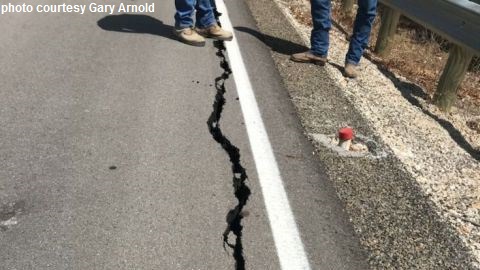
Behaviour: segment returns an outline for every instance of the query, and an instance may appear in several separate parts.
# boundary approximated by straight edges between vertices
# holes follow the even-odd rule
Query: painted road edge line
[[[234,40],[225,43],[228,54],[228,58],[237,90],[251,148],[256,166],[258,176],[275,244],[281,267],[284,270],[311,270],[307,257],[288,199],[279,170],[260,112],[254,93],[240,50],[237,40],[234,35]],[[233,28],[229,18],[227,9],[223,0],[216,0],[217,8],[222,15],[220,19],[223,28],[234,33]]]

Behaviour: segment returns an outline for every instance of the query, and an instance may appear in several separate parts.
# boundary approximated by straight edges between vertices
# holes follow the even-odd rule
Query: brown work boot
[[[212,38],[218,40],[231,41],[233,38],[233,34],[230,32],[223,29],[219,26],[219,25],[215,24],[211,26],[206,28],[198,28],[197,26],[196,30],[198,33],[204,37],[208,38]]]
[[[344,71],[344,75],[349,78],[355,78],[359,75],[358,74],[357,66],[351,63],[346,63],[345,66]]]
[[[327,58],[314,55],[311,51],[307,51],[305,52],[293,54],[291,55],[290,59],[295,62],[306,63],[314,63],[314,64],[322,66],[326,64],[327,60]]]
[[[200,35],[193,29],[191,28],[185,28],[181,29],[175,29],[175,33],[181,41],[187,44],[194,46],[201,47],[205,46],[205,38]]]

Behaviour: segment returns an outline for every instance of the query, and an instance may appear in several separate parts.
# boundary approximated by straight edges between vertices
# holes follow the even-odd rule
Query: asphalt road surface
[[[1,76],[0,123],[0,269],[279,269],[288,270],[281,261],[289,261],[292,254],[279,255],[282,243],[275,240],[264,198],[257,168],[264,166],[255,162],[234,78],[221,65],[223,49],[210,41],[202,49],[179,43],[172,34],[173,27],[174,1],[155,0],[155,13],[110,15],[105,13],[65,14],[16,13],[0,15],[0,71]],[[232,26],[241,28],[236,37],[283,182],[310,269],[367,269],[366,257],[331,184],[305,136],[266,46],[252,34],[258,30],[243,0],[226,0]],[[244,193],[235,195],[235,187]],[[60,2],[44,0],[44,4]],[[120,4],[119,0],[107,4]]]

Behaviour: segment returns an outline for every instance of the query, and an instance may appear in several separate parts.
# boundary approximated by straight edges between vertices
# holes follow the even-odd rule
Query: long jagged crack
[[[230,158],[233,181],[234,193],[237,200],[237,205],[229,211],[226,218],[227,226],[223,234],[223,242],[224,248],[230,247],[233,251],[233,256],[235,260],[235,270],[245,270],[245,259],[243,251],[242,236],[243,227],[241,222],[245,214],[243,210],[246,205],[251,192],[249,188],[245,183],[248,178],[245,168],[241,165],[239,149],[228,140],[224,135],[220,127],[220,121],[223,109],[226,103],[225,96],[226,90],[225,83],[229,78],[232,72],[225,55],[226,49],[223,41],[215,41],[214,46],[218,49],[216,54],[220,59],[220,65],[224,72],[215,79],[215,87],[217,91],[213,105],[213,110],[207,122],[211,134],[214,140],[221,145]],[[230,243],[229,238],[231,232],[236,238],[234,243]]]

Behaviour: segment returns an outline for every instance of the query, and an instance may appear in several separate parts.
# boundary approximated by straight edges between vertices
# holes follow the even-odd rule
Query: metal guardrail
[[[380,0],[380,2],[398,11],[409,18],[444,37],[450,41],[467,48],[479,54],[480,54],[480,5],[471,1],[465,0]]]
[[[449,40],[453,43],[450,50],[448,60],[438,84],[437,90],[434,95],[433,101],[439,108],[445,111],[450,111],[456,100],[458,87],[462,81],[466,73],[474,54],[480,55],[480,0],[378,0],[386,6],[382,14],[382,20],[377,41],[375,48],[376,53],[382,56],[389,53],[393,42],[397,26],[401,15],[403,15]],[[343,9],[346,14],[352,14],[353,0],[342,0],[343,4]]]

